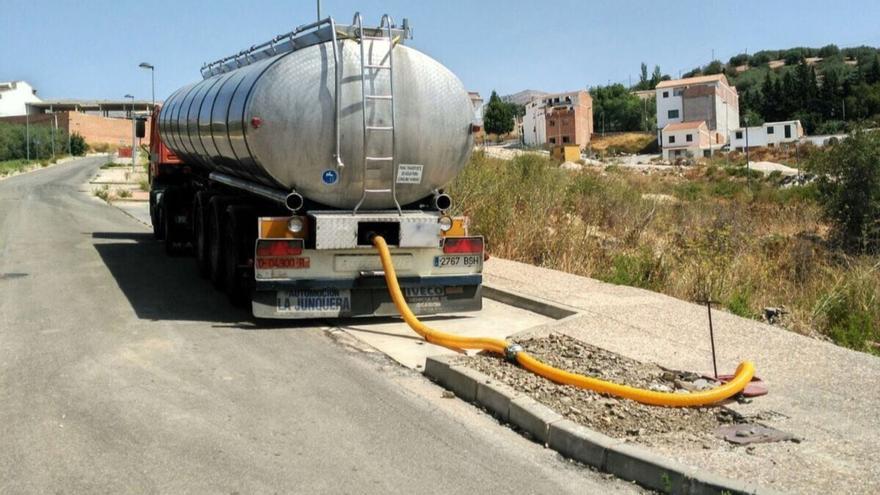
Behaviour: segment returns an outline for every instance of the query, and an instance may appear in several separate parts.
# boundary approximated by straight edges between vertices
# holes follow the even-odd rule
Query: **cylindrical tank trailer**
[[[308,199],[334,208],[353,208],[361,198],[363,189],[397,181],[396,196],[403,205],[426,197],[452,180],[466,163],[473,145],[471,130],[473,110],[469,96],[459,79],[441,64],[417,50],[395,43],[393,57],[394,150],[391,146],[391,101],[380,97],[390,96],[389,73],[380,69],[364,68],[366,94],[362,94],[360,40],[340,39],[336,58],[330,41],[291,52],[279,54],[179,89],[164,104],[159,119],[159,131],[167,146],[189,163],[270,187],[296,191]],[[370,65],[388,64],[388,42],[380,39],[362,40]],[[363,207],[369,209],[394,207],[390,194],[369,194]],[[399,177],[390,177],[391,163],[364,163],[366,157],[393,156]],[[341,166],[335,158],[336,124],[339,132]],[[339,121],[335,121],[338,76]],[[367,98],[367,116],[364,120],[362,100]]]

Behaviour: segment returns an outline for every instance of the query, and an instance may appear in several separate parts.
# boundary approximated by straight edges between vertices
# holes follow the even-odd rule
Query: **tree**
[[[841,247],[851,252],[868,253],[873,254],[880,253],[880,133],[857,129],[848,138],[833,146],[825,153],[818,153],[813,156],[809,165],[812,170],[819,174],[819,188],[821,201],[826,215],[833,223],[835,237]]]
[[[710,75],[718,74],[722,73],[724,67],[723,67],[722,63],[718,60],[714,60],[708,64],[703,70],[703,74]]]
[[[86,151],[88,150],[88,146],[83,137],[78,133],[75,132],[70,135],[70,151],[72,155],[77,156],[81,156],[85,155]]]
[[[499,135],[506,134],[512,131],[514,124],[513,120],[514,116],[511,106],[502,101],[493,89],[484,113],[484,125],[487,133]]]
[[[818,56],[824,58],[834,56],[839,54],[840,52],[839,48],[834,44],[829,44],[819,49]]]
[[[728,63],[731,67],[735,67],[748,64],[749,60],[749,56],[745,53],[741,53],[734,56],[730,58]]]
[[[870,65],[865,72],[865,81],[869,84],[875,84],[880,82],[880,54],[875,54],[873,61]]]
[[[663,76],[659,65],[655,65],[651,78],[651,88],[655,88],[657,84],[658,84],[668,76]]]
[[[608,86],[591,88],[590,92],[593,99],[593,107],[594,129],[601,130],[604,116],[604,126],[607,131],[636,131],[651,130],[654,126],[654,116],[656,112],[653,100],[644,101],[632,93],[621,83]]]

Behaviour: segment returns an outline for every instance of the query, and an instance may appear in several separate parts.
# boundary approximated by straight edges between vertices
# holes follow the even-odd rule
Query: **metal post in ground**
[[[711,305],[714,301],[707,299],[706,303],[708,314],[708,318],[710,335],[710,339],[712,356],[714,377],[717,381],[718,376],[717,369],[717,364],[715,346],[714,337],[714,333],[712,319],[712,312]]]

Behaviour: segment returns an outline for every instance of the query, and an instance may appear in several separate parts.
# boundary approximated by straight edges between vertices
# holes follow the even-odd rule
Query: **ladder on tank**
[[[393,51],[395,43],[392,31],[392,20],[387,14],[382,16],[379,29],[380,36],[365,36],[361,14],[356,12],[353,20],[360,46],[362,111],[363,123],[363,195],[352,211],[355,215],[370,194],[390,194],[398,213],[403,214],[396,195],[397,170],[396,149],[395,110],[393,78]],[[367,74],[376,75],[383,71],[388,71],[388,94],[367,93]],[[371,138],[384,133],[390,133],[391,141],[390,153],[383,156],[369,156]],[[368,118],[368,102],[372,105],[390,105],[390,125],[376,125]],[[379,59],[378,63],[373,62],[372,52],[368,60],[364,45],[367,40],[388,42],[388,53]],[[387,173],[390,167],[390,187],[377,188],[368,186],[368,170],[377,170],[382,177],[382,171]],[[375,89],[377,77],[372,77],[373,89]]]

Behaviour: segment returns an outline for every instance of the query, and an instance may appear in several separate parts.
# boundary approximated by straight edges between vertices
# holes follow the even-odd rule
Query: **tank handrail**
[[[210,77],[250,63],[252,58],[256,61],[262,59],[255,53],[266,50],[269,57],[277,54],[279,49],[276,45],[284,40],[289,41],[289,51],[297,50],[296,38],[305,33],[314,30],[315,33],[320,33],[319,29],[326,25],[330,25],[332,33],[319,35],[318,41],[330,41],[326,38],[337,37],[337,30],[342,29],[346,34],[354,29],[356,33],[363,30],[363,22],[362,17],[359,12],[354,15],[353,25],[349,26],[337,24],[331,16],[317,21],[302,25],[289,32],[278,35],[265,42],[255,45],[247,49],[209,63],[203,63],[200,71],[203,78]],[[405,19],[403,28],[397,28],[393,26],[393,20],[389,15],[385,25],[370,29],[382,31],[384,29],[390,28],[396,31],[401,31],[400,37],[405,38],[409,36],[409,27]],[[235,67],[227,67],[231,62]],[[311,40],[305,46],[313,44]],[[240,61],[244,57],[244,64]],[[282,43],[281,50],[285,49]]]
[[[276,36],[268,41],[252,46],[249,49],[243,50],[235,54],[219,59],[212,62],[203,64],[201,71],[204,78],[206,72],[210,72],[212,69],[229,61],[236,60],[243,55],[248,55],[264,48],[272,46],[274,51],[274,44],[284,38],[289,38],[292,43],[295,36],[309,30],[314,29],[326,24],[335,24],[332,17],[328,17],[317,21],[302,25],[292,31]]]
[[[334,157],[336,161],[337,168],[343,168],[344,164],[341,157],[341,149],[340,108],[340,63],[338,51],[338,46],[335,21],[330,17],[330,21],[334,62],[334,70],[335,80],[334,84],[335,116],[335,150]]]

